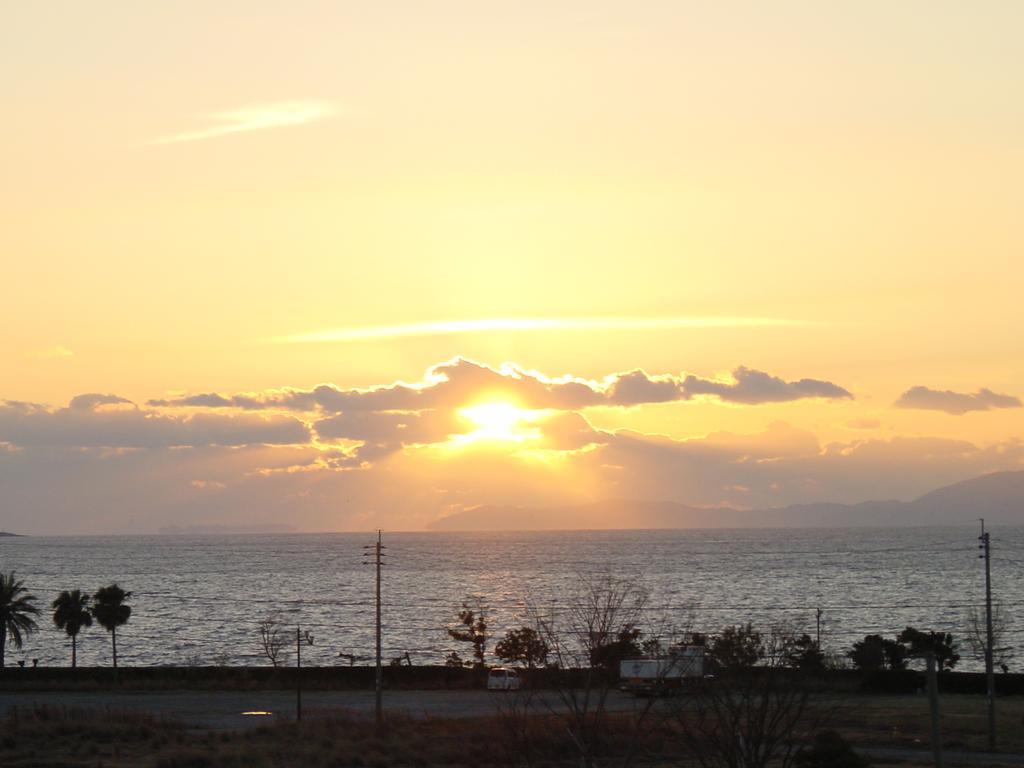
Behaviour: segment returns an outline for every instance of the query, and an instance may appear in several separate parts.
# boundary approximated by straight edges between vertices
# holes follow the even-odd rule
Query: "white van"
[[[521,681],[516,670],[511,668],[499,667],[495,667],[490,669],[488,676],[487,686],[487,690],[506,691],[512,691],[519,690]]]

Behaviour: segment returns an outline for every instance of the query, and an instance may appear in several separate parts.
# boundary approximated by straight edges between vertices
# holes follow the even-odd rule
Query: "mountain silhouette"
[[[480,505],[442,518],[428,526],[434,530],[557,530],[647,528],[816,527],[914,526],[974,524],[980,516],[995,524],[1024,524],[1024,471],[988,474],[934,490],[912,501],[887,500],[848,504],[822,502],[759,510],[739,510],[726,507],[700,508],[667,501],[609,500],[579,505],[538,508],[511,506]]]

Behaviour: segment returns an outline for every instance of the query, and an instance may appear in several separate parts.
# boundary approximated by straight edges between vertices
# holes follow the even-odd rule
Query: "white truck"
[[[700,683],[704,680],[704,646],[680,646],[673,649],[668,656],[656,658],[628,659],[620,661],[620,689],[635,695],[671,694]]]

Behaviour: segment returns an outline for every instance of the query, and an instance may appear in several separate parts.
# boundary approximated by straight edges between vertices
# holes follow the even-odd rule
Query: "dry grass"
[[[149,755],[185,742],[188,737],[180,724],[136,712],[109,710],[104,711],[48,707],[12,708],[0,722],[0,764],[6,768],[57,766],[128,766],[145,765]]]
[[[892,696],[865,695],[848,697],[836,702],[833,719],[835,728],[855,744],[930,749],[930,720],[928,700],[924,695]],[[985,697],[969,695],[943,695],[940,700],[940,728],[943,744],[951,750],[987,751],[987,709]],[[1024,753],[1024,697],[997,698],[997,729],[1000,751]]]
[[[0,767],[15,768],[62,766],[73,768],[203,768],[215,766],[333,768],[343,766],[366,768],[461,766],[477,768],[524,765],[528,756],[530,768],[556,768],[579,764],[560,722],[551,718],[531,718],[528,729],[530,745],[527,756],[515,733],[517,723],[501,718],[457,719],[413,719],[391,716],[379,731],[364,716],[341,712],[313,712],[304,723],[280,722],[241,732],[190,731],[174,721],[123,711],[92,711],[53,707],[13,710],[0,723]],[[824,705],[834,711],[829,724],[856,745],[928,749],[928,700],[917,696],[856,696],[825,700]],[[985,700],[977,696],[947,696],[942,699],[944,741],[949,749],[984,750],[986,743]],[[1001,749],[1024,753],[1024,699],[1000,699]],[[644,766],[686,765],[690,762],[669,735],[660,729],[637,764]],[[627,714],[608,728],[606,746],[610,754],[621,750]]]
[[[428,720],[391,716],[379,730],[366,717],[343,713],[312,712],[303,723],[281,722],[239,732],[188,731],[178,723],[137,714],[110,711],[101,712],[56,708],[37,708],[10,712],[0,730],[0,767],[13,768],[124,766],[155,768],[202,768],[217,766],[248,768],[299,766],[306,768],[353,766],[368,768],[452,766],[510,766],[509,741],[505,722],[497,718]],[[542,750],[552,758],[545,764],[560,765],[573,755],[560,734],[542,725],[536,732]]]

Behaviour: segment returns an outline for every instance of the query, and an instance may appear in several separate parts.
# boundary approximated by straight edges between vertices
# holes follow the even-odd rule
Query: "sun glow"
[[[539,429],[531,425],[536,418],[535,412],[518,408],[510,403],[488,403],[466,407],[459,410],[459,415],[477,428],[459,438],[463,441],[489,440],[519,442],[540,437]]]

